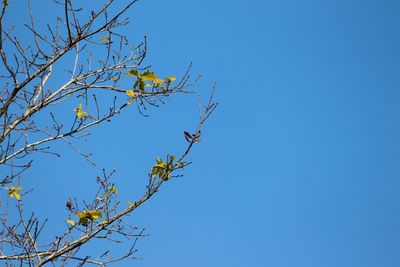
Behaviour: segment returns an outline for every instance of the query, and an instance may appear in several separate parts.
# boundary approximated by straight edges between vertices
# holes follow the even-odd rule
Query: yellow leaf
[[[157,85],[161,85],[164,81],[162,79],[158,78],[156,78],[156,80],[155,78],[153,82]]]
[[[11,191],[19,191],[23,189],[19,186],[10,186],[5,188]]]
[[[80,118],[82,118],[82,104],[79,104],[75,111],[76,111],[77,116]]]
[[[67,220],[65,221],[71,225],[71,226],[75,226],[75,222],[72,220]]]
[[[151,81],[155,81],[153,80],[157,79],[157,77],[154,72],[147,71],[145,72],[141,75],[141,78],[145,81],[149,80]]]
[[[112,39],[108,36],[105,36],[99,39],[101,41],[109,41]]]
[[[135,99],[137,98],[137,94],[132,90],[128,90],[127,89],[126,94],[131,97],[128,101],[127,104],[132,104]]]
[[[76,216],[80,218],[84,218],[85,216],[85,212],[87,211],[83,210],[82,212],[78,212],[74,214]]]
[[[82,109],[82,104],[77,105],[79,106],[74,110],[76,112],[76,116],[81,119],[86,115],[87,115],[87,112],[83,112]]]
[[[90,213],[91,219],[92,217],[95,221],[95,219],[99,219],[102,218],[102,213],[98,211],[89,211]]]
[[[8,195],[11,198],[15,197],[18,200],[20,200],[21,196],[20,197],[19,191],[23,189],[22,188],[18,186],[10,186],[5,188],[9,190]]]
[[[125,202],[131,207],[136,205],[137,204],[130,201]]]
[[[142,80],[145,81],[152,81],[156,86],[161,85],[164,81],[162,79],[158,78],[154,72],[149,71],[145,71],[141,76]]]
[[[111,186],[110,188],[109,186],[109,191],[115,194],[118,194],[117,188],[115,186]]]
[[[79,217],[79,224],[83,225],[84,226],[88,226],[89,221],[94,221],[97,219],[98,219],[102,218],[102,214],[100,211],[94,210],[83,210],[80,212],[75,213],[75,216]]]
[[[137,98],[137,94],[132,90],[128,90],[127,89],[126,94],[132,98],[132,99],[136,99]]]
[[[14,191],[15,192],[9,192],[8,195],[11,199],[12,198],[14,197],[18,200],[20,200],[20,194],[19,193]]]
[[[172,76],[168,76],[166,79],[167,82],[172,82],[176,81],[176,77]]]

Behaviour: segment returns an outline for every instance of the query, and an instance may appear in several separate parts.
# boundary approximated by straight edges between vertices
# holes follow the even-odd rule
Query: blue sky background
[[[217,82],[216,98],[221,104],[204,130],[203,142],[195,147],[190,157],[195,163],[185,171],[185,177],[170,182],[149,202],[128,219],[132,223],[145,228],[149,235],[138,243],[140,260],[122,263],[114,266],[194,266],[359,267],[400,267],[400,19],[400,1],[300,1],[212,0],[194,1],[173,0],[165,1],[141,0],[128,14],[132,21],[125,33],[134,40],[140,40],[145,33],[149,37],[148,61],[161,76],[182,74],[190,62],[194,62],[193,75],[202,74],[204,78],[192,88],[206,98],[213,84]],[[151,110],[149,118],[141,117],[134,108],[115,119],[111,124],[97,127],[87,142],[79,143],[81,150],[93,152],[95,162],[109,170],[116,169],[115,180],[123,198],[132,200],[142,192],[148,170],[156,156],[180,152],[185,144],[182,131],[193,129],[197,122],[197,98],[194,94],[173,98],[160,108]],[[70,197],[83,197],[88,195],[100,170],[91,166],[75,155],[68,146],[61,144],[53,147],[64,155],[61,159],[44,155],[39,157],[26,179],[24,188],[35,187],[27,205],[40,215],[50,217],[49,238],[65,226],[65,201]],[[44,20],[55,7],[33,0],[37,16]],[[83,1],[83,6],[89,6],[91,1]],[[17,12],[11,18],[18,22]]]

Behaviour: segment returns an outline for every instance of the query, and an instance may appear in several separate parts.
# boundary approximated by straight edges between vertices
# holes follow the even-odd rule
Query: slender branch
[[[69,43],[72,43],[73,38],[72,35],[70,27],[70,25],[68,13],[68,6],[69,0],[65,0],[64,9],[65,11],[66,25],[68,32]]]

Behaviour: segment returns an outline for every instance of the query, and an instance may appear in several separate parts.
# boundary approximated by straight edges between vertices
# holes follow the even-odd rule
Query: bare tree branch
[[[0,16],[0,54],[2,65],[0,101],[0,187],[8,193],[8,198],[16,201],[15,207],[7,207],[5,213],[0,215],[0,260],[7,266],[27,266],[61,265],[74,262],[79,266],[89,265],[106,266],[111,263],[136,258],[136,242],[144,235],[144,230],[127,221],[128,216],[154,196],[165,182],[183,175],[182,171],[192,163],[186,159],[196,143],[200,142],[203,126],[218,105],[213,100],[213,92],[204,107],[199,100],[199,121],[193,132],[183,132],[188,146],[176,157],[171,154],[158,158],[148,174],[141,196],[124,207],[120,202],[117,187],[112,181],[113,172],[103,171],[97,179],[97,189],[91,199],[69,199],[65,205],[69,216],[63,219],[69,226],[50,241],[45,237],[47,219],[38,218],[35,213],[27,214],[24,208],[25,197],[36,192],[23,189],[25,171],[29,169],[38,153],[62,156],[53,150],[53,144],[59,140],[70,146],[76,153],[92,164],[91,154],[82,152],[76,142],[89,136],[92,128],[110,120],[130,107],[136,107],[140,114],[147,116],[149,106],[158,107],[173,95],[193,93],[188,90],[197,80],[190,77],[191,64],[178,81],[174,76],[160,78],[149,66],[141,66],[147,52],[147,39],[136,45],[131,45],[127,37],[119,32],[120,27],[127,25],[127,20],[121,17],[139,0],[130,0],[111,16],[110,7],[118,2],[114,0],[106,0],[97,11],[84,12],[78,1],[68,0],[53,1],[60,9],[56,22],[41,26],[36,22],[31,2],[27,0],[27,8],[30,15],[30,22],[22,24],[32,37],[30,42],[23,42],[16,27],[5,21],[9,3],[3,0]],[[85,255],[85,248],[88,243],[97,242],[122,243],[127,241],[131,243],[128,249],[116,257],[107,249],[98,255]],[[104,52],[98,60],[93,59],[92,52],[100,48]],[[70,116],[60,116],[60,111],[68,110]],[[16,218],[8,216],[10,211],[16,213]]]

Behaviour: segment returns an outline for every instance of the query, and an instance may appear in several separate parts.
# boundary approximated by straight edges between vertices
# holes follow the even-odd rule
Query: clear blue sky
[[[240,0],[166,1],[142,0],[129,13],[132,22],[126,29],[126,34],[136,41],[146,34],[149,42],[148,61],[157,72],[180,75],[190,62],[194,63],[193,74],[203,74],[203,79],[192,88],[206,97],[213,83],[217,82],[216,97],[221,104],[204,131],[204,141],[196,147],[191,155],[194,165],[185,171],[185,177],[169,182],[158,195],[129,218],[130,222],[145,228],[149,235],[138,243],[140,261],[120,263],[115,266],[234,267],[400,267],[400,1],[354,1]],[[123,198],[141,193],[145,180],[145,175],[157,155],[179,152],[185,143],[182,132],[196,125],[196,96],[179,96],[158,109],[151,110],[149,118],[140,117],[135,109],[120,116],[109,125],[97,127],[92,138],[79,146],[84,150],[93,152],[100,166],[118,170],[115,177]],[[26,182],[28,186],[37,188],[31,198],[32,207],[39,205],[38,213],[50,217],[52,232],[63,228],[66,215],[64,204],[69,197],[83,196],[100,171],[81,160],[65,145],[56,148],[65,155],[62,160],[42,155]],[[33,10],[41,17],[52,10],[44,7]]]

